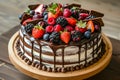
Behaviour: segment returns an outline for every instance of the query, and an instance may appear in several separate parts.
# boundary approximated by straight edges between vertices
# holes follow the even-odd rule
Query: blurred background
[[[120,0],[21,0],[23,1],[19,0],[0,0],[0,34],[1,34],[9,30],[19,24],[19,22],[18,15],[22,13],[26,8],[27,10],[27,5],[29,4],[42,3],[47,4],[51,2],[58,2],[63,4],[68,3],[76,3],[81,4],[83,8],[91,10],[93,9],[94,10],[104,13],[105,15],[103,19],[103,20],[105,24],[104,28],[103,26],[103,31],[106,35],[116,39],[119,39],[120,41]]]

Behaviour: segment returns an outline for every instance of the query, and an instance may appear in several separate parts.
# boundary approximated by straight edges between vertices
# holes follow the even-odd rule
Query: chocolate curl
[[[80,10],[81,13],[86,13],[90,14],[90,11],[82,8]]]
[[[33,5],[29,5],[28,8],[31,10],[33,10],[37,8],[40,4],[31,4]]]

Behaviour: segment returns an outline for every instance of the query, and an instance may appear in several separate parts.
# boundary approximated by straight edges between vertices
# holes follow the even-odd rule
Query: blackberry
[[[56,19],[56,23],[61,25],[63,27],[67,26],[68,22],[64,17],[61,16]]]
[[[78,31],[72,31],[71,34],[72,40],[75,42],[80,41],[82,35],[83,34]]]
[[[31,33],[33,28],[34,28],[34,25],[31,23],[30,23],[25,26],[25,30],[27,33]]]
[[[57,44],[60,42],[60,33],[58,32],[52,32],[52,33],[49,38],[50,40],[50,42]]]

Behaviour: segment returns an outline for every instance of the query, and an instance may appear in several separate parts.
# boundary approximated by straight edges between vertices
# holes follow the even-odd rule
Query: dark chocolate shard
[[[37,8],[40,4],[31,4],[33,5],[29,5],[28,8],[31,10],[33,10]]]
[[[32,18],[32,16],[24,12],[20,23],[22,24],[24,20],[31,18]]]
[[[95,16],[98,17],[103,17],[104,15],[104,14],[97,11],[91,10],[91,13],[90,14]]]
[[[72,4],[67,4],[62,8],[67,8],[78,7],[80,8],[82,6],[79,4],[74,3]]]
[[[86,13],[90,14],[90,11],[82,8],[80,10],[81,13]]]

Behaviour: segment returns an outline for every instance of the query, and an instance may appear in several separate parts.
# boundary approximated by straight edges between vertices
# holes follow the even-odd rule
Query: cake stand
[[[15,45],[18,39],[18,36],[19,32],[16,32],[12,37],[10,40],[8,45],[9,57],[13,65],[19,70],[25,74],[31,77],[41,80],[80,80],[85,79],[94,75],[98,73],[104,69],[109,63],[111,59],[112,53],[112,46],[110,41],[102,32],[102,37],[106,46],[106,51],[105,53],[100,60],[95,63],[94,64],[83,69],[71,72],[62,73],[58,73],[43,71],[36,68],[32,66],[28,65],[26,64],[28,63],[23,62],[25,61],[21,59],[17,54],[17,52],[15,48]]]

